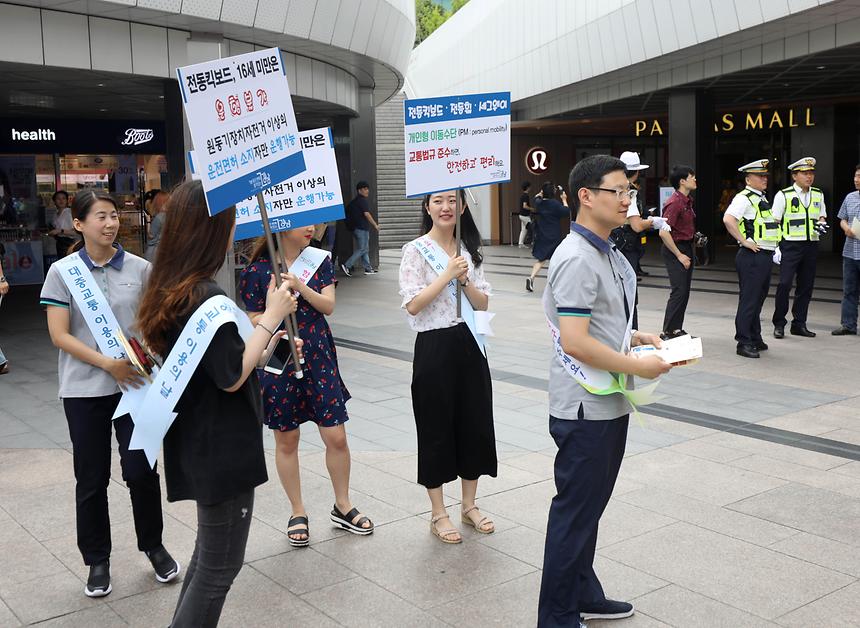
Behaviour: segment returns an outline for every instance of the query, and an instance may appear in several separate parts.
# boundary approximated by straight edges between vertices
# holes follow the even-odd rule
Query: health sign
[[[240,201],[305,170],[291,96],[280,49],[272,48],[177,69],[185,111],[196,152],[198,172],[204,187],[210,215],[214,215]]]
[[[344,217],[344,208],[331,131],[328,127],[299,132],[298,137],[303,150],[307,170],[267,189],[263,193],[272,233],[340,219]],[[235,239],[240,240],[264,235],[258,202],[255,195],[236,204],[236,226]]]
[[[505,182],[510,180],[510,91],[445,97],[406,100],[404,105],[405,129],[406,194],[410,197],[445,190]]]

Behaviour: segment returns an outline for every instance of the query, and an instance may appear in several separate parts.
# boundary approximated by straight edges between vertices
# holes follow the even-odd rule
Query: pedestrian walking
[[[377,274],[377,270],[373,268],[369,256],[370,227],[379,232],[379,226],[372,214],[368,200],[370,190],[367,181],[359,181],[356,187],[357,195],[347,206],[345,223],[348,230],[353,232],[356,245],[354,252],[340,267],[346,276],[351,277],[354,264],[360,260],[364,267],[364,275]]]
[[[64,190],[56,190],[52,196],[52,200],[56,209],[56,214],[52,223],[53,229],[48,232],[48,235],[54,237],[56,244],[57,259],[60,259],[69,254],[72,246],[79,240],[79,236],[73,225],[73,219],[72,212],[69,206],[69,194]]]
[[[518,248],[526,248],[525,240],[532,223],[532,210],[529,192],[531,188],[531,181],[524,181],[521,186],[522,193],[519,199],[518,215],[520,223],[520,230],[518,240]]]
[[[735,320],[737,348],[737,355],[748,358],[760,358],[760,352],[768,349],[768,345],[762,340],[760,314],[769,290],[775,251],[780,241],[780,226],[765,195],[767,189],[769,159],[759,159],[739,167],[739,172],[743,173],[746,187],[733,198],[724,215],[723,222],[728,232],[740,245],[735,261],[739,284],[739,299]]]
[[[168,501],[195,500],[197,512],[197,533],[194,549],[172,619],[171,628],[216,627],[227,594],[242,565],[253,512],[255,487],[267,481],[261,424],[261,390],[255,369],[273,339],[273,331],[297,304],[286,283],[276,290],[272,280],[266,298],[266,308],[246,343],[240,336],[236,322],[220,325],[205,350],[198,365],[174,408],[177,414],[164,439],[163,447]],[[236,212],[224,211],[210,218],[201,182],[195,180],[180,185],[171,195],[158,255],[142,297],[137,321],[144,341],[152,351],[164,357],[169,355],[191,317],[202,318],[201,330],[213,322],[198,307],[210,299],[224,294],[213,279],[232,249]]]
[[[663,217],[670,227],[670,231],[660,231],[659,235],[663,243],[661,253],[666,267],[671,289],[664,316],[662,338],[672,338],[686,334],[683,325],[690,293],[694,262],[695,213],[691,196],[697,185],[695,173],[691,167],[681,165],[673,167],[669,177],[671,184],[675,190],[663,207]]]
[[[774,338],[784,339],[790,292],[796,276],[796,283],[792,313],[793,318],[790,329],[791,336],[816,337],[815,333],[807,329],[807,316],[814,286],[820,236],[819,231],[826,228],[826,209],[823,192],[812,185],[814,181],[816,161],[814,157],[804,157],[789,165],[793,181],[792,185],[777,192],[774,198],[772,213],[775,219],[781,223],[781,239],[779,247],[780,276],[776,293],[774,314],[772,320],[774,327]]]
[[[259,370],[263,394],[264,422],[274,433],[276,469],[292,508],[287,530],[289,545],[301,547],[309,545],[309,517],[303,502],[298,451],[301,423],[316,423],[326,450],[326,464],[335,494],[335,503],[329,518],[335,525],[355,534],[363,535],[373,533],[373,523],[351,504],[349,489],[351,459],[345,427],[348,417],[346,405],[350,395],[340,375],[333,336],[325,317],[334,313],[336,284],[334,267],[325,252],[315,249],[320,254],[306,262],[299,258],[314,236],[314,225],[284,232],[279,239],[290,272],[285,276],[285,282],[298,297],[297,323],[305,357],[302,380],[294,378],[294,369],[287,368],[280,375]],[[265,238],[260,238],[248,266],[241,274],[239,291],[253,323],[265,312],[265,302],[272,271]]]
[[[627,355],[630,346],[645,344],[661,345],[659,336],[632,330],[633,295],[636,283],[634,269],[609,241],[610,232],[622,223],[631,200],[625,162],[605,154],[583,158],[571,171],[569,184],[577,217],[571,231],[552,257],[543,303],[546,317],[552,331],[555,355],[550,364],[549,395],[549,430],[558,447],[554,468],[557,493],[550,505],[538,610],[538,628],[555,628],[581,626],[580,620],[629,618],[635,610],[630,603],[608,599],[593,566],[599,522],[611,496],[624,454],[631,406],[620,390],[633,387],[631,374],[653,379],[672,367],[656,356],[640,359]],[[584,388],[583,377],[595,383],[605,379],[610,385],[597,391]]]
[[[533,265],[530,275],[526,280],[526,290],[532,293],[534,289],[534,280],[544,264],[551,258],[553,253],[562,240],[560,220],[570,215],[566,192],[560,187],[548,181],[543,184],[541,191],[535,197],[534,201],[537,218],[532,256],[536,261]],[[556,196],[560,196],[560,201]]]
[[[841,310],[841,324],[839,328],[831,332],[834,336],[851,335],[857,335],[858,303],[860,296],[860,240],[854,229],[855,225],[860,224],[860,163],[855,168],[853,181],[856,191],[847,194],[836,217],[840,220],[840,226],[846,238],[843,248],[843,294]]]
[[[77,193],[71,208],[74,227],[83,237],[74,244],[75,251],[49,268],[39,301],[46,308],[48,327],[52,342],[58,349],[59,397],[62,401],[72,443],[75,478],[77,544],[89,572],[84,594],[90,597],[104,597],[112,592],[110,562],[112,546],[108,499],[108,487],[111,471],[111,432],[116,431],[123,479],[129,489],[138,549],[146,554],[160,583],[170,582],[179,575],[180,565],[162,545],[163,522],[159,474],[149,464],[143,451],[128,449],[134,426],[129,414],[111,421],[121,397],[121,389],[136,388],[143,383],[143,378],[127,358],[116,359],[111,353],[112,321],[129,337],[151,266],[147,261],[123,250],[115,241],[120,225],[117,202],[107,193],[84,190]]]
[[[460,543],[463,537],[447,515],[441,486],[460,477],[462,486],[461,521],[482,534],[493,533],[495,524],[480,512],[475,502],[479,476],[497,476],[497,464],[493,420],[492,388],[489,368],[480,337],[457,315],[454,280],[461,284],[464,320],[470,310],[487,311],[491,289],[482,267],[481,238],[462,192],[448,191],[425,196],[423,207],[422,236],[405,245],[399,272],[400,293],[411,329],[417,332],[413,359],[412,400],[418,440],[418,483],[426,487],[431,504],[431,532],[444,543]],[[461,194],[462,253],[458,255],[455,230],[457,205],[456,193]]]

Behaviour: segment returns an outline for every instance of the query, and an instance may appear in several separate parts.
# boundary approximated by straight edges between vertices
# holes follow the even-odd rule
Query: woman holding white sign
[[[357,535],[372,534],[373,522],[352,505],[349,494],[351,460],[344,423],[349,419],[346,408],[350,395],[340,375],[333,336],[325,317],[335,311],[335,269],[326,251],[309,246],[314,234],[314,225],[279,233],[280,251],[290,271],[284,278],[291,290],[299,294],[297,315],[298,333],[302,337],[305,360],[305,377],[296,380],[289,367],[280,374],[261,372],[266,423],[274,433],[276,444],[276,465],[279,477],[290,502],[292,511],[287,530],[290,545],[301,547],[309,544],[309,522],[302,498],[298,452],[301,423],[315,422],[326,448],[326,464],[335,494],[335,502],[329,517],[333,524]],[[265,303],[265,292],[272,270],[264,237],[258,243],[240,281],[240,292],[252,320],[261,316]]]
[[[484,535],[494,532],[494,522],[482,515],[475,504],[478,480],[481,475],[497,476],[497,464],[493,420],[491,379],[482,339],[468,319],[474,320],[474,311],[487,311],[491,288],[483,273],[480,235],[461,192],[461,240],[465,250],[458,256],[455,230],[457,206],[456,190],[426,196],[423,205],[423,235],[404,246],[399,278],[402,307],[406,309],[410,327],[417,332],[413,363],[412,395],[418,440],[418,482],[427,488],[432,507],[431,532],[445,543],[460,543],[463,539],[448,517],[444,503],[442,485],[460,477],[462,484],[461,521]],[[463,320],[457,318],[454,281],[459,281],[463,291]]]
[[[143,378],[124,354],[116,335],[119,329],[128,337],[150,268],[147,261],[123,250],[115,241],[120,224],[116,201],[108,194],[86,190],[77,193],[71,208],[74,229],[83,237],[74,244],[75,252],[50,266],[39,301],[46,308],[49,332],[53,343],[59,350],[59,396],[62,400],[72,442],[76,489],[77,545],[90,571],[84,593],[90,597],[101,597],[111,593],[110,571],[111,537],[107,490],[110,477],[112,424],[116,431],[123,477],[130,491],[138,548],[146,553],[160,582],[172,581],[179,573],[181,567],[162,546],[162,511],[159,478],[142,451],[128,449],[134,425],[128,414],[111,421],[121,397],[120,388],[137,387],[143,383]]]
[[[164,357],[163,369],[176,373],[176,380],[170,375],[151,407],[141,409],[154,417],[161,396],[168,400],[168,410],[178,413],[164,439],[164,458],[168,501],[191,499],[197,502],[198,528],[196,542],[171,625],[175,628],[216,626],[227,594],[241,568],[252,517],[255,487],[267,481],[261,426],[260,386],[255,370],[281,321],[297,306],[285,283],[277,290],[272,280],[267,292],[266,308],[254,329],[213,280],[232,247],[236,212],[224,210],[210,219],[200,181],[184,182],[171,195],[157,258],[141,302],[138,319],[143,338],[152,350]]]

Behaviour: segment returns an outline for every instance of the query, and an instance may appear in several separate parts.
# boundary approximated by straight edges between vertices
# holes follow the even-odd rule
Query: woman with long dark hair
[[[497,476],[497,464],[493,420],[490,372],[480,339],[466,323],[458,319],[455,304],[455,280],[461,284],[464,314],[470,310],[486,311],[492,290],[483,273],[480,235],[463,196],[461,220],[463,254],[458,256],[456,249],[456,191],[429,194],[423,201],[423,236],[404,246],[399,277],[402,306],[407,311],[410,327],[417,332],[413,362],[412,397],[418,440],[418,482],[427,488],[431,504],[431,532],[445,543],[460,543],[463,539],[448,517],[443,498],[443,485],[460,477],[462,486],[461,521],[484,535],[494,532],[494,522],[481,514],[474,502],[480,475]]]
[[[532,254],[535,260],[530,275],[526,280],[526,290],[532,293],[534,289],[534,280],[545,262],[549,260],[563,239],[560,222],[561,219],[570,215],[566,193],[561,189],[548,181],[543,184],[540,192],[535,196],[534,205],[537,218],[534,243]],[[560,196],[560,200],[556,198],[558,192]]]
[[[302,338],[305,357],[304,377],[298,381],[289,367],[280,375],[260,371],[266,424],[273,432],[275,440],[275,462],[279,478],[290,502],[292,512],[287,525],[288,542],[294,547],[307,547],[310,539],[309,517],[303,502],[298,451],[301,423],[315,423],[325,447],[325,460],[334,492],[335,502],[329,517],[333,524],[359,536],[373,533],[373,522],[352,505],[349,488],[351,458],[345,426],[349,418],[346,407],[350,395],[340,374],[334,338],[325,317],[334,313],[336,283],[334,267],[329,257],[316,248],[316,268],[305,265],[307,280],[302,282],[297,266],[305,263],[300,258],[314,236],[314,225],[309,225],[279,233],[280,253],[291,270],[284,279],[298,296],[297,331]],[[252,321],[261,315],[265,304],[265,292],[273,270],[265,238],[260,238],[249,263],[241,275],[240,292]]]
[[[101,597],[111,593],[110,570],[111,537],[107,490],[110,477],[112,425],[116,432],[123,477],[130,491],[138,548],[148,556],[159,582],[169,582],[179,574],[180,566],[162,546],[162,510],[159,477],[140,450],[129,450],[133,427],[130,415],[111,420],[121,397],[120,388],[137,387],[144,382],[131,363],[118,349],[110,319],[129,337],[150,265],[147,261],[123,250],[115,241],[120,225],[116,200],[106,193],[86,190],[77,193],[71,208],[74,228],[83,237],[74,244],[74,253],[50,266],[39,300],[47,311],[48,327],[53,344],[59,349],[59,396],[62,400],[72,442],[76,489],[77,545],[90,571],[84,593],[90,597]]]
[[[164,459],[168,501],[191,499],[197,502],[198,528],[195,546],[172,621],[172,628],[216,626],[227,594],[242,565],[252,515],[255,487],[267,481],[261,425],[262,414],[261,389],[255,370],[282,319],[297,307],[286,283],[275,289],[273,277],[267,292],[265,309],[248,341],[243,341],[236,323],[223,324],[216,332],[176,406],[176,417],[164,439]],[[152,351],[165,357],[171,352],[188,320],[212,297],[224,294],[213,279],[232,247],[236,212],[228,210],[209,218],[202,184],[193,180],[177,187],[170,197],[156,261],[141,302],[138,319],[143,339]]]

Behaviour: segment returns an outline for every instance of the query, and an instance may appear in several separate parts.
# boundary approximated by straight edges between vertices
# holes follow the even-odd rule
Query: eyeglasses
[[[637,192],[635,188],[615,189],[596,187],[586,187],[586,189],[597,191],[611,192],[616,195],[618,201],[620,202],[625,198],[632,200],[636,198]]]

